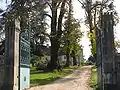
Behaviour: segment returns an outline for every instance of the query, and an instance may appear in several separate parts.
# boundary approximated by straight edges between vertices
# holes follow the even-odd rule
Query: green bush
[[[32,67],[36,67],[37,70],[45,70],[47,67],[48,61],[47,61],[45,56],[39,56],[41,57],[34,55],[31,57],[31,61]]]
[[[97,77],[97,69],[94,65],[94,68],[93,66],[91,70],[92,74],[91,72],[90,84],[89,82],[91,88],[95,89],[93,90],[98,90]]]
[[[36,67],[38,67],[35,69],[40,70],[45,70],[47,67],[48,61],[44,58],[46,57],[41,57],[41,60],[40,58],[39,62]]]
[[[34,54],[31,58],[30,62],[32,65],[32,67],[36,67],[36,66],[39,62],[40,61],[40,57],[39,57],[35,55]]]

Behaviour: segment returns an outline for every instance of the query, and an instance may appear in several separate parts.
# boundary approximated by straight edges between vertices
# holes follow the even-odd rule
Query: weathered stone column
[[[19,38],[20,28],[20,24],[19,20],[15,19],[16,20],[11,19],[6,22],[5,31],[5,41],[6,39],[5,46],[5,70],[4,68],[5,72],[4,75],[4,79],[3,83],[4,83],[1,89],[2,90],[18,90],[19,76]]]
[[[111,13],[105,13],[103,16],[103,29],[102,27],[103,32],[102,45],[103,45],[102,49],[103,47],[102,56],[103,56],[102,59],[103,68],[104,70],[103,69],[104,77],[104,90],[117,90],[115,89],[116,87],[116,82],[115,67],[115,58],[114,60],[115,52],[114,41],[114,37],[113,24],[114,26],[113,19],[113,14]]]

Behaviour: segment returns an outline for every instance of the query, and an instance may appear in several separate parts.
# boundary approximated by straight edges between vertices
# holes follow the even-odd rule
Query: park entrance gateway
[[[0,63],[1,61],[0,66],[0,90],[21,90],[27,88],[29,88],[30,84],[30,61],[29,63],[30,55],[30,46],[29,33],[28,31],[24,31],[26,32],[21,33],[20,28],[20,23],[18,19],[9,19],[6,21],[5,28],[5,54],[4,58],[0,58]],[[23,36],[23,33],[25,34]]]

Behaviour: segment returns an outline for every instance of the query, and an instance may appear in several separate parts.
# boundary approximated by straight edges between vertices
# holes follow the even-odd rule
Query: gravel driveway
[[[78,69],[73,72],[74,73],[70,75],[63,78],[59,79],[54,82],[50,84],[39,86],[30,88],[29,90],[91,90],[91,89],[88,85],[89,78],[91,74],[91,66],[85,66],[83,67]]]

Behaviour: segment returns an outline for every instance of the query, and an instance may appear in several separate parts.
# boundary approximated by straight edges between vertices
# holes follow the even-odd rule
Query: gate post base
[[[11,84],[5,84],[5,83],[1,86],[0,90],[13,90],[13,85]]]
[[[114,90],[120,90],[120,89],[118,89],[118,88],[117,84],[105,84],[104,86],[104,90]]]

